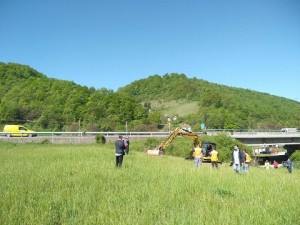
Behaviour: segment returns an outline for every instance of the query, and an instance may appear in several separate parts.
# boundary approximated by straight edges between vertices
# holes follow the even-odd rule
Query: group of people
[[[284,162],[283,163],[282,165],[287,168],[288,172],[291,173],[292,173],[292,167],[293,169],[292,162],[288,157],[288,160]],[[267,159],[264,164],[264,167],[268,170],[270,167],[271,166],[269,161]],[[275,159],[273,162],[273,166],[275,169],[279,168],[279,164]]]
[[[264,167],[268,170],[269,169],[271,165],[269,161],[267,159],[264,164]],[[275,159],[273,162],[273,166],[276,170],[279,166],[279,165],[277,161]]]
[[[249,172],[249,166],[252,160],[250,155],[246,151],[239,149],[237,145],[235,145],[231,157],[231,166],[233,166],[233,170],[237,173],[245,172]],[[119,135],[119,139],[115,141],[115,149],[116,163],[116,167],[121,167],[123,162],[123,158],[125,154],[129,154],[129,137],[123,138],[123,135]],[[196,168],[200,168],[202,164],[203,160],[203,154],[201,144],[199,144],[193,148],[193,156]],[[218,165],[219,161],[218,156],[218,151],[213,147],[210,153],[211,161],[212,168],[218,169]],[[288,159],[285,164],[289,173],[293,172],[292,171],[292,163],[290,159]],[[278,168],[279,164],[274,160],[273,164],[274,168]],[[268,161],[265,162],[265,167],[268,169],[270,165]]]
[[[118,140],[115,141],[115,149],[116,163],[116,167],[121,167],[123,162],[123,158],[125,154],[129,155],[129,138],[127,137],[123,139],[123,136],[121,135],[120,134]]]
[[[231,165],[233,166],[233,170],[238,173],[241,173],[242,171],[249,172],[249,166],[251,162],[251,157],[246,151],[239,149],[239,148],[236,144],[232,152],[231,161]]]
[[[201,146],[201,144],[198,144],[195,148],[194,146],[193,153],[194,160],[196,167],[196,168],[200,168],[202,164],[203,158],[203,154]],[[211,162],[212,168],[214,168],[218,169],[218,151],[213,147],[210,153],[211,158]]]
[[[234,170],[238,173],[239,173],[244,169],[245,172],[249,172],[249,167],[251,160],[252,160],[250,155],[246,152],[242,150],[239,149],[238,146],[234,146],[234,151],[233,151],[231,164],[233,165]],[[288,172],[291,173],[292,171],[292,162],[289,158],[285,163],[284,166],[287,167]],[[264,165],[266,169],[269,169],[270,165],[270,161],[266,160]],[[276,170],[279,166],[279,163],[275,160],[274,159],[273,166]]]
[[[234,148],[232,152],[231,163],[235,172],[240,173],[243,169],[245,172],[249,172],[249,166],[251,161],[251,157],[248,153],[244,151],[239,149],[238,146],[234,146]],[[203,153],[202,151],[201,144],[198,144],[193,150],[193,155],[196,168],[200,168],[202,164],[203,158]],[[212,167],[218,169],[219,158],[218,157],[218,151],[214,148],[213,147],[210,153],[210,159]]]

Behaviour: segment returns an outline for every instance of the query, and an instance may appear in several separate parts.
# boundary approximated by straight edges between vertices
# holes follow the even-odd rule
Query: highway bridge
[[[262,131],[242,132],[233,131],[229,132],[225,133],[232,138],[240,141],[246,144],[251,146],[266,145],[287,145],[300,144],[300,132],[270,132]],[[217,131],[209,131],[208,130],[207,135],[213,136],[221,133],[223,132]]]
[[[233,139],[235,139],[247,145],[252,146],[271,146],[275,145],[282,146],[286,149],[287,149],[288,154],[296,150],[300,150],[300,132],[234,132],[227,134]]]

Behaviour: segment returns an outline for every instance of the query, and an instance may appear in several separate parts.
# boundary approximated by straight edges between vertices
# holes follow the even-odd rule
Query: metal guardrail
[[[59,135],[68,136],[79,136],[94,135],[113,136],[123,135],[124,136],[138,136],[142,135],[153,136],[161,136],[168,135],[171,133],[169,132],[89,132],[80,131],[76,132],[0,132],[0,136],[15,135],[26,136],[35,134],[41,136],[39,135],[44,136],[46,135],[51,136],[61,136]]]
[[[83,131],[71,132],[41,132],[35,131],[33,132],[0,132],[1,137],[2,136],[6,136],[8,134],[19,134],[22,136],[27,136],[28,134],[47,135],[56,136],[61,135],[68,136],[75,136],[96,135],[113,136],[117,135],[130,136],[138,136],[142,135],[153,136],[163,136],[168,135],[174,131],[164,132],[160,132],[162,131],[156,132],[125,132],[127,131],[119,132],[110,132],[112,131],[104,132],[87,132]],[[249,136],[262,135],[271,136],[277,134],[275,135],[284,136],[297,136],[297,138],[300,134],[300,131],[294,132],[283,132],[279,130],[244,130],[224,129],[207,129],[207,130],[200,132],[193,132],[200,135],[203,134],[213,136],[220,133],[226,133],[230,135],[251,135]]]
[[[133,139],[138,140],[151,137],[164,138],[170,135],[174,131],[166,132],[100,132],[89,132],[79,131],[77,132],[31,132],[37,135],[37,137],[31,137],[27,138],[28,133],[24,132],[0,132],[0,139],[3,141],[30,142],[38,142],[49,141],[53,143],[88,143],[95,142],[95,135],[104,135],[107,141],[112,141],[116,139],[118,135],[128,136]],[[289,145],[300,144],[300,132],[248,132],[242,132],[238,131],[230,132],[222,130],[206,130],[206,132],[193,132],[199,135],[204,135],[213,136],[217,135],[221,133],[225,133],[232,138],[240,141],[248,145],[259,146],[257,145],[278,144],[287,144]],[[8,137],[7,134],[22,134],[19,138],[14,137],[12,138]]]

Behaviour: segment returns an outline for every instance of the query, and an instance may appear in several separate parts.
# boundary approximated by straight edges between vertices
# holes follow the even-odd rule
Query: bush
[[[294,161],[292,164],[294,169],[300,169],[300,161]]]
[[[95,139],[96,137],[96,143],[99,144],[105,144],[106,143],[106,139],[105,136],[101,135],[96,135]]]
[[[290,157],[291,160],[294,161],[300,161],[300,150],[296,150]]]
[[[41,141],[41,144],[49,144],[51,142],[47,139],[45,139]]]
[[[293,167],[299,169],[300,169],[300,150],[296,150],[290,157],[290,159],[291,159],[293,163]]]
[[[157,147],[160,143],[161,142],[157,139],[155,138],[148,138],[144,144],[144,148],[147,149],[153,149]]]

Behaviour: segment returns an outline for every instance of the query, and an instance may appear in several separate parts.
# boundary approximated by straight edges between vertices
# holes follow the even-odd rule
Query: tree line
[[[292,100],[250,90],[225,86],[194,78],[189,78],[183,74],[166,74],[162,76],[154,75],[131,83],[115,91],[105,88],[97,89],[76,84],[74,82],[50,78],[28,66],[14,63],[0,63],[0,124],[15,123],[27,125],[36,130],[65,131],[75,131],[79,129],[89,131],[125,131],[125,123],[130,131],[152,131],[168,128],[160,125],[165,124],[165,116],[162,109],[153,107],[153,101],[167,101],[180,100],[184,102],[196,102],[197,110],[189,112],[171,125],[180,126],[183,122],[188,124],[197,130],[200,123],[205,123],[207,128],[216,129],[278,129],[282,127],[300,127],[300,103]]]

